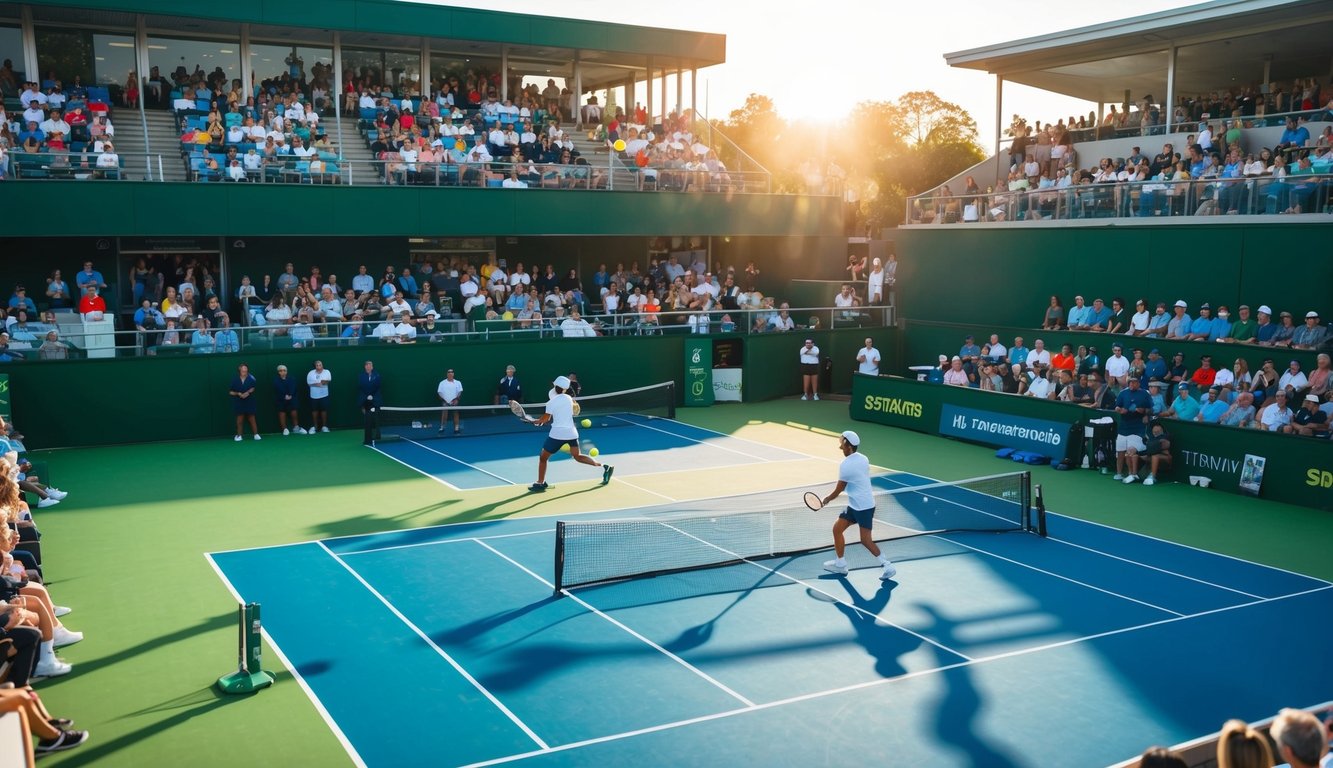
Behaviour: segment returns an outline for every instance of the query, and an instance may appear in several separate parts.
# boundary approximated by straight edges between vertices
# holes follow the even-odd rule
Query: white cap
[[[841,437],[854,447],[858,447],[860,444],[860,436],[854,431],[849,430],[841,433]]]
[[[552,385],[561,389],[569,389],[571,382],[567,376],[562,375],[555,378]]]
[[[1176,307],[1187,308],[1187,303],[1182,300],[1177,300],[1174,306]]]
[[[1272,309],[1267,305],[1259,305],[1258,312],[1263,314],[1272,315]]]
[[[1307,394],[1304,399],[1305,401],[1312,402],[1318,404],[1320,401],[1318,396],[1313,394]]]

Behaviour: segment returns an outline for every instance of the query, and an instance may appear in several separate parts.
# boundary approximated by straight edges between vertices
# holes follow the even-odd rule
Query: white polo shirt
[[[844,458],[840,464],[838,479],[846,484],[844,490],[848,500],[848,506],[853,509],[862,510],[873,509],[875,505],[872,486],[870,481],[869,470],[870,465],[867,457],[859,452],[854,452]]]
[[[551,416],[550,437],[557,440],[568,440],[577,439],[579,435],[574,423],[573,410],[573,399],[567,394],[556,394],[545,406],[546,413]]]
[[[446,378],[440,381],[437,390],[439,396],[443,402],[450,403],[459,397],[463,391],[463,386],[460,380],[450,380]]]
[[[328,369],[320,370],[312,369],[307,375],[307,381],[310,391],[310,397],[312,400],[325,398],[329,397],[329,385],[331,381],[331,373]]]

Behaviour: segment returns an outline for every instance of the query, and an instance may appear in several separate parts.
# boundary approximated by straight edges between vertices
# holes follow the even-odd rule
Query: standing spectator
[[[878,376],[881,357],[880,353],[874,346],[873,338],[866,338],[864,341],[864,348],[858,351],[857,359],[858,365],[858,371],[863,374]]]
[[[293,431],[298,434],[306,434],[306,430],[299,426],[297,384],[294,378],[289,377],[287,365],[278,365],[277,374],[273,381],[274,398],[279,422],[283,436],[287,436]],[[287,423],[290,416],[290,429]]]
[[[873,259],[871,269],[867,277],[868,290],[867,295],[867,305],[881,305],[885,303],[885,296],[884,292],[887,276],[881,263],[881,259],[877,257]]]
[[[92,286],[99,290],[108,287],[100,272],[95,270],[91,261],[86,261],[83,265],[83,270],[76,274],[74,282],[79,289],[81,294],[86,293],[87,287]]]
[[[363,445],[372,445],[378,437],[378,411],[381,404],[381,387],[382,383],[380,374],[374,370],[373,361],[366,360],[364,364],[364,370],[358,377],[358,389],[364,424]]]
[[[70,306],[70,290],[68,284],[61,278],[61,270],[53,270],[52,276],[47,281],[46,295],[49,301],[49,306],[53,309],[62,309]]]
[[[801,400],[819,400],[818,389],[819,363],[819,349],[814,343],[812,339],[806,339],[804,344],[798,352],[801,371],[803,392]]]
[[[86,320],[102,320],[107,308],[105,300],[99,295],[99,289],[95,286],[90,284],[85,288],[85,292],[79,303],[79,312]]]
[[[1116,443],[1116,473],[1113,479],[1121,480],[1127,484],[1135,482],[1139,479],[1137,472],[1137,454],[1146,452],[1145,435],[1147,419],[1152,410],[1152,402],[1150,396],[1141,390],[1139,379],[1131,378],[1126,389],[1122,390],[1115,400],[1115,411],[1120,415]],[[1132,459],[1127,464],[1127,458]]]
[[[331,380],[331,372],[324,368],[322,361],[315,360],[313,369],[307,374],[306,381],[309,388],[309,393],[312,416],[312,427],[309,434],[319,432],[329,432],[328,416],[329,391]]]
[[[463,390],[462,381],[456,380],[454,369],[448,369],[444,378],[440,381],[436,392],[442,403],[438,433],[444,433],[450,411],[452,411],[454,426],[454,434],[461,434],[461,413],[458,408]]]
[[[516,377],[516,368],[513,364],[506,366],[505,374],[499,381],[494,398],[494,405],[507,405],[511,400],[517,402],[523,403],[523,395],[521,382]]]
[[[237,370],[237,374],[233,379],[230,386],[229,395],[232,399],[233,411],[235,415],[236,429],[234,441],[239,442],[243,439],[243,424],[248,421],[254,440],[258,441],[262,439],[258,432],[255,415],[256,411],[256,401],[254,397],[257,386],[257,382],[246,364],[242,363]]]

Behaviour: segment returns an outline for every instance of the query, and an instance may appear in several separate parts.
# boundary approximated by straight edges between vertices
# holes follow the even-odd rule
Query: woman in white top
[[[871,269],[867,277],[868,286],[867,297],[867,303],[871,305],[878,305],[884,303],[884,295],[885,273],[881,261],[878,257],[873,260]]]
[[[549,487],[545,480],[547,466],[550,456],[567,446],[572,457],[579,463],[603,469],[602,485],[608,484],[614,471],[614,466],[601,464],[594,459],[581,453],[578,433],[574,420],[574,400],[567,392],[571,384],[570,379],[562,374],[553,381],[554,393],[545,407],[545,414],[531,422],[537,428],[550,424],[550,430],[540,453],[537,481],[528,488],[532,492],[543,492]]]
[[[813,400],[818,401],[819,349],[814,343],[812,339],[806,339],[804,344],[798,352],[802,376],[803,393],[800,400]]]

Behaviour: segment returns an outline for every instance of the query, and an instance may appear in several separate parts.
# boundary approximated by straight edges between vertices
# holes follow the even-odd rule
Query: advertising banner
[[[684,380],[685,388],[683,405],[688,406],[711,406],[714,402],[712,378],[712,340],[705,337],[688,339],[684,344]]]
[[[1009,447],[1041,454],[1050,457],[1053,462],[1059,462],[1065,457],[1070,423],[1024,417],[1011,414],[944,404],[941,409],[939,428],[941,434],[998,447]]]

